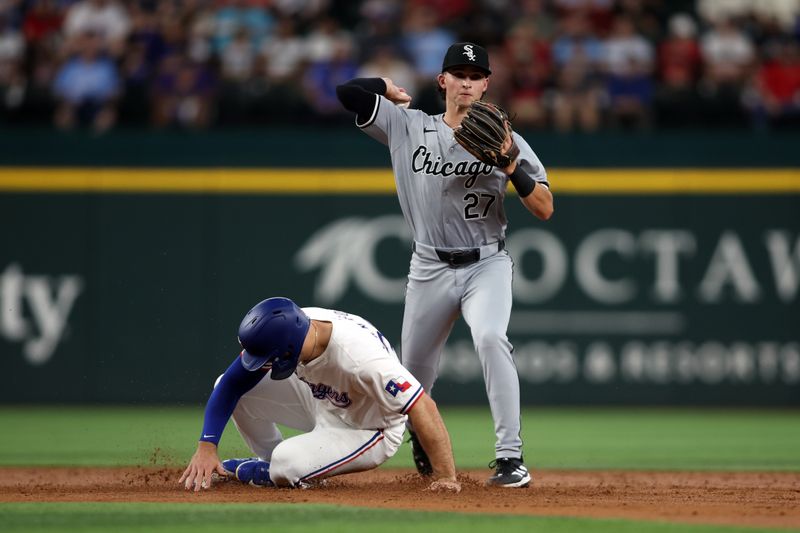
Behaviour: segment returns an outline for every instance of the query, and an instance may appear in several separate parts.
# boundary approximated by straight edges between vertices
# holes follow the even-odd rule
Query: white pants
[[[373,469],[392,457],[401,445],[405,427],[402,423],[394,427],[381,429],[358,429],[351,427],[319,404],[328,401],[314,399],[308,385],[293,375],[284,380],[273,380],[268,375],[240,399],[233,413],[233,421],[242,437],[253,453],[263,460],[270,462],[270,479],[278,486],[297,486],[304,482],[342,474]],[[284,440],[277,424],[306,432]]]

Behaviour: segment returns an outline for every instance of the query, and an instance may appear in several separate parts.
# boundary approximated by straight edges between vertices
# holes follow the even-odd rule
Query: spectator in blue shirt
[[[304,92],[308,103],[317,114],[319,119],[333,119],[333,121],[349,118],[349,114],[342,109],[336,94],[336,87],[355,77],[359,68],[353,57],[352,48],[348,40],[340,39],[334,43],[332,57],[328,60],[318,61],[310,65],[306,72],[303,80]]]
[[[602,63],[604,50],[602,41],[593,34],[588,19],[581,14],[567,16],[562,22],[562,33],[554,42],[552,46],[553,59],[556,66],[562,67],[570,63],[579,56],[593,65]]]
[[[248,5],[247,0],[226,0],[216,13],[214,19],[215,30],[214,35],[214,48],[217,53],[222,53],[233,41],[238,33],[243,30],[249,35],[254,49],[259,49],[264,39],[270,35],[275,24],[272,14],[266,9],[257,5]]]
[[[78,125],[88,124],[99,134],[112,127],[116,119],[116,105],[119,89],[119,76],[114,62],[101,54],[103,44],[99,36],[92,32],[86,32],[78,39],[78,54],[67,61],[56,74],[53,89],[58,102],[55,117],[55,123],[59,128],[68,129]]]

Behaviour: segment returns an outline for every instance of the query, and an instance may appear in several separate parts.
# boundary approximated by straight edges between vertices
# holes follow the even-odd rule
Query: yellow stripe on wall
[[[564,169],[548,173],[554,192],[580,194],[690,194],[757,194],[800,193],[800,169],[677,169],[617,169],[587,170]]]
[[[67,193],[155,193],[268,194],[394,194],[395,188],[390,169],[243,169],[219,168],[215,169],[117,168],[58,168],[2,167],[0,171],[0,192]],[[800,194],[800,169],[575,169],[556,169],[548,170],[548,178],[555,194],[600,195],[651,194],[655,195],[672,194],[686,195],[699,194]]]
[[[133,193],[203,193],[226,194],[257,193],[283,194],[304,193],[338,193],[342,194],[394,192],[394,184],[391,172],[384,169],[377,170],[259,169],[175,169],[153,168],[142,169],[122,168],[60,168],[56,169],[40,168],[1,168],[0,173],[0,190],[7,191],[40,192]]]

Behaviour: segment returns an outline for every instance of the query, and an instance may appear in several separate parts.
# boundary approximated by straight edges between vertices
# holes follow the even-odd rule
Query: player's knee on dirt
[[[296,453],[293,453],[290,446],[286,446],[285,443],[281,443],[273,450],[270,463],[270,478],[275,485],[281,487],[296,486],[299,480],[301,474],[300,469],[300,465],[297,460]]]

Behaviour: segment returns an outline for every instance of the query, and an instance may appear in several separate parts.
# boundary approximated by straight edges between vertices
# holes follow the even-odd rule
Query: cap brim
[[[241,351],[241,363],[244,368],[249,371],[254,371],[262,367],[266,364],[269,359],[269,356],[256,356],[252,354],[245,350]]]
[[[473,63],[462,63],[458,64],[448,65],[442,72],[446,72],[451,69],[461,67],[472,67],[480,70],[487,75],[491,75],[491,70],[487,68],[477,65]]]

